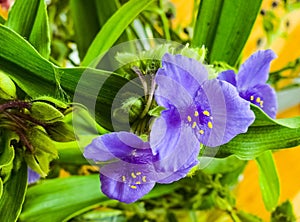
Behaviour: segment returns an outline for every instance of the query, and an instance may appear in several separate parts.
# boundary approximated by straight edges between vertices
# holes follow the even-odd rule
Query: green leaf
[[[233,1],[215,0],[201,0],[198,13],[194,29],[194,34],[192,42],[193,45],[200,47],[204,44],[208,49],[208,61],[211,63],[217,61],[223,61],[233,66],[237,63],[237,61],[248,38],[253,25],[261,6],[262,0],[254,0],[250,1],[238,0]]]
[[[101,59],[101,55],[109,49],[118,39],[124,31],[137,16],[147,7],[154,1],[152,0],[131,0],[122,6],[105,24],[101,29],[92,43],[89,48],[82,62],[82,66],[88,66],[95,67]]]
[[[74,176],[67,178],[54,179],[43,181],[40,184],[30,187],[27,192],[22,214],[20,216],[20,221],[33,222],[37,221],[52,222],[57,222],[66,221],[70,218],[83,212],[108,199],[105,195],[100,192],[99,175],[92,175],[88,176]]]
[[[234,138],[228,143],[221,146],[220,147],[216,157],[224,157],[230,155],[235,155],[241,159],[253,159],[257,157],[267,150],[276,150],[298,146],[300,143],[300,117],[289,118],[283,119],[278,119],[274,120],[268,117],[261,109],[254,105],[251,105],[251,109],[254,111],[256,118],[255,122],[249,127],[247,133],[240,134]],[[215,148],[211,148],[205,147],[204,156],[210,156],[215,154]]]
[[[277,205],[279,199],[280,193],[280,184],[275,164],[273,159],[273,155],[271,151],[267,151],[255,159],[258,166],[259,172],[259,182],[263,200],[265,206],[268,211],[270,211],[274,210]]]
[[[53,65],[53,64],[41,57],[31,45],[15,32],[0,24],[0,59],[1,69],[9,75],[21,89],[31,97],[35,98],[45,95],[54,97],[62,100],[71,99],[76,91],[77,98],[76,102],[89,105],[91,101],[95,101],[96,105],[96,115],[97,119],[102,126],[108,129],[112,129],[111,120],[111,106],[118,91],[129,81],[118,75],[113,74],[109,72],[100,70],[81,68],[60,68]],[[138,86],[130,82],[129,89],[136,90]]]
[[[74,24],[75,34],[75,41],[76,41],[79,53],[80,59],[83,59],[89,47],[95,36],[96,36],[100,29],[100,24],[97,18],[97,10],[95,0],[84,1],[80,0],[71,0],[70,3],[70,7]]]
[[[0,179],[0,200],[1,202],[1,198],[3,193],[3,182],[1,176]]]
[[[47,12],[46,8],[46,4],[44,0],[16,0],[10,11],[6,25],[18,33],[30,42],[43,57],[49,58],[50,53],[50,33]]]
[[[25,162],[22,162],[21,166],[18,170],[18,171],[13,173],[8,181],[4,184],[3,188],[3,192],[2,196],[0,200],[0,221],[8,221],[12,222],[17,221],[19,214],[20,214],[26,191],[27,187],[27,166]]]
[[[5,24],[6,20],[0,15],[0,24]]]
[[[10,131],[1,129],[1,133],[0,144],[1,149],[0,154],[0,177],[2,182],[5,183],[9,178],[11,174],[11,171],[13,167],[13,161],[15,157],[15,151],[13,147],[11,145],[11,141],[13,140],[17,140],[18,142],[18,136]]]
[[[287,200],[288,201],[283,202],[281,205],[276,208],[274,212],[272,212],[271,217],[271,222],[296,222],[296,217],[294,213],[292,204],[291,202]]]

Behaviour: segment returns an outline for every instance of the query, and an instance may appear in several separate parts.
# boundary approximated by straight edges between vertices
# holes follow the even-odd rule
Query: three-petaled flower
[[[165,154],[177,150],[176,153],[183,153],[188,151],[186,144],[193,144],[193,148],[189,148],[190,150],[199,149],[201,143],[207,146],[214,147],[221,145],[228,142],[238,134],[246,132],[249,126],[254,120],[254,115],[250,108],[249,102],[240,98],[236,89],[229,83],[215,79],[208,80],[208,73],[204,65],[193,59],[178,55],[165,54],[162,61],[162,68],[157,71],[156,78],[156,82],[158,86],[155,94],[158,105],[167,108],[161,113],[161,117],[156,120],[153,126],[150,136],[150,143],[155,153]]]
[[[116,132],[114,133],[106,134],[93,140],[93,142],[85,148],[84,155],[86,158],[91,159],[97,163],[106,163],[100,167],[100,176],[102,192],[111,198],[127,203],[133,202],[139,199],[150,191],[154,186],[156,182],[163,183],[170,183],[184,177],[197,162],[192,162],[191,159],[195,159],[197,155],[197,152],[183,163],[182,163],[180,168],[173,171],[166,171],[167,165],[172,165],[176,157],[171,155],[169,159],[160,160],[158,155],[153,155],[152,150],[148,142],[144,142],[134,134],[126,132]]]
[[[277,103],[276,94],[273,88],[270,87],[270,85],[266,84],[269,75],[270,63],[276,57],[275,53],[271,50],[267,50],[263,51],[259,51],[255,53],[242,64],[239,70],[237,76],[233,70],[228,70],[223,72],[219,74],[218,79],[226,81],[230,83],[236,87],[241,97],[260,107],[260,108],[272,118],[276,118],[277,107]]]

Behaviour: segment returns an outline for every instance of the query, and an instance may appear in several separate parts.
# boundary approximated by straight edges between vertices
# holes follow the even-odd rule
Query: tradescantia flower
[[[273,88],[270,87],[266,82],[268,78],[270,66],[271,61],[276,58],[275,53],[271,50],[267,50],[263,51],[259,51],[255,53],[242,64],[239,70],[237,76],[233,70],[228,70],[223,72],[219,74],[218,79],[226,81],[230,83],[236,87],[241,97],[262,108],[264,112],[268,114],[271,118],[275,118],[277,110],[277,103],[276,94]]]
[[[229,83],[215,79],[208,80],[208,73],[205,67],[197,61],[180,55],[165,54],[162,60],[162,67],[158,71],[155,79],[158,86],[155,93],[155,97],[158,105],[166,108],[158,119],[154,122],[150,137],[150,143],[155,153],[159,153],[165,157],[170,152],[174,152],[184,154],[187,150],[189,144],[193,141],[194,147],[199,150],[200,145],[199,142],[207,146],[214,147],[221,145],[228,142],[238,134],[246,132],[249,126],[254,120],[254,115],[250,108],[250,103],[240,98],[236,89]]]
[[[103,135],[93,140],[91,144],[86,147],[84,153],[85,158],[91,159],[97,163],[105,164],[100,167],[100,176],[102,192],[111,198],[127,203],[134,202],[149,192],[154,186],[156,182],[163,183],[170,183],[179,179],[185,176],[193,166],[197,164],[197,161],[193,161],[199,153],[190,153],[185,156],[189,157],[182,162],[183,158],[175,158],[180,156],[180,154],[169,155],[169,158],[161,159],[159,154],[153,155],[149,142],[144,142],[134,134],[126,132],[117,132]],[[176,169],[174,167],[174,162],[177,162],[177,167],[180,161],[180,167]],[[171,168],[175,171],[167,171],[166,168]]]

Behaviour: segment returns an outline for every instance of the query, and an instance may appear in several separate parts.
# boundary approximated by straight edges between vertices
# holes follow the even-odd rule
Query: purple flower
[[[40,179],[40,175],[34,171],[29,167],[28,168],[28,180],[27,178],[28,184],[31,184],[36,182]]]
[[[267,50],[263,51],[259,51],[255,53],[242,64],[237,75],[231,70],[225,71],[219,74],[218,79],[226,81],[230,83],[236,87],[238,91],[240,96],[246,100],[262,108],[264,112],[268,114],[271,118],[275,118],[277,110],[277,103],[276,94],[273,88],[270,87],[266,82],[268,78],[270,66],[271,61],[276,58],[275,53],[271,50]]]
[[[216,79],[208,80],[208,73],[205,67],[197,61],[180,55],[175,55],[165,54],[162,61],[162,67],[158,71],[155,78],[158,87],[155,93],[155,97],[158,105],[166,108],[158,119],[154,122],[150,136],[150,143],[153,150],[154,154],[159,153],[163,156],[167,156],[171,152],[180,153],[185,158],[185,153],[199,151],[201,143],[207,146],[214,147],[221,145],[228,142],[238,134],[246,132],[249,126],[254,120],[254,115],[250,108],[250,103],[240,98],[235,87],[225,81],[221,81]]]
[[[168,158],[161,159],[159,154],[153,155],[149,142],[144,142],[134,134],[126,132],[117,132],[103,135],[93,140],[91,144],[86,147],[84,153],[85,158],[91,159],[97,163],[104,165],[100,167],[100,176],[102,192],[111,198],[127,203],[134,202],[149,192],[154,186],[156,182],[163,183],[170,183],[185,176],[193,166],[197,164],[197,161],[191,161],[197,158],[198,153],[191,153],[187,154],[188,158],[181,162],[182,158],[177,159],[178,154],[174,153],[168,156]]]

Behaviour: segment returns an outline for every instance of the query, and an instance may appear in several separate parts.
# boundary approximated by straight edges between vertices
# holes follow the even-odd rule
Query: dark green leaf
[[[25,162],[22,162],[22,164],[18,171],[13,173],[12,174],[9,180],[4,184],[3,189],[3,194],[0,200],[0,221],[7,221],[12,222],[17,221],[17,219],[21,211],[22,205],[23,204],[27,186],[27,166]]]
[[[262,0],[245,1],[243,0],[228,1],[220,0],[202,0],[200,4],[196,23],[194,28],[193,45],[200,47],[204,44],[208,49],[208,59],[210,63],[217,61],[222,61],[226,62],[230,65],[235,65],[248,38],[251,30],[260,8]]]
[[[281,119],[274,120],[268,117],[261,109],[254,105],[251,105],[251,109],[254,111],[256,118],[255,122],[249,127],[247,133],[241,134],[232,139],[229,143],[222,145],[219,150],[217,156],[222,157],[230,155],[235,155],[242,159],[253,159],[261,154],[265,151],[270,150],[277,150],[281,149],[294,147],[300,144],[300,117]],[[215,148],[210,148],[206,147],[204,155],[208,155],[209,156],[215,154]]]
[[[30,42],[43,57],[48,58],[50,54],[50,34],[47,13],[46,8],[46,4],[44,0],[16,0],[10,11],[6,25],[18,33]]]
[[[89,48],[85,57],[82,62],[82,66],[88,66],[95,67],[101,59],[101,55],[109,49],[118,39],[124,31],[137,16],[148,6],[154,1],[152,0],[131,0],[124,4],[105,24],[101,29],[92,43]]]
[[[274,210],[277,205],[279,199],[280,193],[280,184],[275,164],[273,158],[272,152],[270,151],[266,151],[258,157],[256,159],[259,171],[259,182],[262,195],[264,203],[265,206],[268,211]]]
[[[288,200],[284,202],[279,206],[278,206],[274,212],[272,212],[271,217],[271,222],[296,222],[297,219],[296,218],[294,213],[292,203]]]
[[[72,18],[74,22],[75,36],[75,41],[76,41],[79,53],[80,59],[83,59],[91,43],[98,32],[99,32],[100,28],[100,24],[97,18],[97,10],[95,0],[84,1],[80,0],[72,0],[70,1],[70,5],[72,16]]]
[[[6,20],[0,15],[0,24],[5,24]]]

